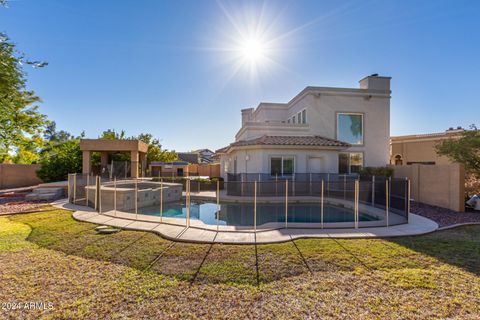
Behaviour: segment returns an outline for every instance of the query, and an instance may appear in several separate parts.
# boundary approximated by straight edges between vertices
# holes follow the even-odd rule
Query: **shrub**
[[[79,139],[72,139],[54,147],[47,153],[41,156],[43,157],[40,161],[41,167],[37,172],[37,176],[45,182],[63,181],[67,179],[69,173],[73,173],[82,172],[82,151],[80,150]]]
[[[394,172],[394,169],[390,167],[364,167],[360,169],[359,174],[362,177],[381,176],[388,177],[392,177]]]

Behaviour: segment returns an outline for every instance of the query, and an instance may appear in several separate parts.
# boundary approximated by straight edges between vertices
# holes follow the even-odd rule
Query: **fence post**
[[[310,173],[309,176],[309,194],[312,195],[312,173]]]
[[[241,182],[241,196],[245,195],[244,194],[244,183],[243,174],[240,174]]]
[[[94,208],[97,212],[98,208],[98,176],[96,176],[95,179],[95,186],[94,203]]]
[[[322,178],[321,185],[321,229],[325,228],[324,227],[324,181]]]
[[[260,195],[261,191],[261,175],[259,172],[258,177],[258,192]]]
[[[373,174],[372,179],[372,207],[376,206],[374,205],[375,203],[375,177]]]
[[[408,198],[407,199],[408,203],[407,201],[408,206],[407,217],[407,223],[409,222],[410,208],[411,187],[410,183],[411,183],[410,179],[407,178],[408,182],[408,187],[407,185],[408,189],[407,194]]]
[[[355,194],[355,208],[354,212],[355,220],[355,229],[358,229],[359,221],[359,182],[358,180],[355,180],[354,186]]]
[[[187,186],[186,203],[186,223],[187,229],[190,225],[190,192],[191,184],[190,186],[190,181],[188,178],[187,182]]]
[[[102,203],[101,186],[101,176],[98,176],[98,200],[99,212],[101,215],[102,211]]]
[[[392,188],[391,177],[388,178],[389,190],[389,206],[391,206],[392,192]]]
[[[217,198],[216,196],[217,204],[217,233],[219,229],[219,219],[220,211],[219,198],[220,186],[219,188],[220,182],[221,181],[217,180]]]
[[[257,182],[255,179],[254,184],[254,231],[256,234],[257,218]]]
[[[78,175],[74,174],[73,181],[73,203],[76,204],[76,176]]]
[[[285,228],[288,228],[288,179],[286,179],[285,182]]]
[[[294,197],[295,195],[295,184],[296,186],[295,181],[295,172],[292,177],[292,193]]]
[[[164,222],[163,221],[163,180],[161,177],[160,182],[160,223]]]
[[[86,179],[85,195],[86,201],[86,206],[90,205],[89,204],[89,197],[88,193],[89,189],[88,190],[89,184],[89,174],[87,174]]]
[[[134,196],[135,204],[135,219],[138,220],[138,179],[139,178],[135,177],[135,198]]]
[[[110,180],[112,180],[113,176],[113,170],[114,164],[113,166],[114,161],[112,159],[111,164],[110,173],[109,177],[110,175]]]
[[[276,173],[275,182],[275,195],[278,196],[278,173]]]
[[[117,199],[117,195],[116,180],[116,176],[114,176],[114,215],[116,218],[116,213]]]
[[[386,193],[386,225],[388,228],[389,224],[389,190],[389,181],[390,180],[386,179],[386,185],[385,183]]]
[[[327,173],[327,197],[329,197],[330,185],[330,175],[331,174]]]
[[[70,204],[72,200],[71,195],[71,176],[70,172],[67,176],[68,183],[67,184],[67,193],[68,201]]]

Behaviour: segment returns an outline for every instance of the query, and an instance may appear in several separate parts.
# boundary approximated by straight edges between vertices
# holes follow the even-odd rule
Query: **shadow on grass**
[[[480,226],[465,226],[436,232],[422,236],[412,237],[392,238],[387,242],[405,247],[415,252],[434,258],[439,262],[458,267],[475,275],[480,276]]]
[[[143,271],[156,273],[192,283],[223,283],[254,286],[306,273],[329,272],[348,272],[360,268],[372,270],[412,268],[427,268],[445,263],[459,267],[476,274],[480,275],[480,226],[459,228],[435,233],[424,236],[386,239],[360,239],[350,240],[328,239],[303,239],[279,244],[253,245],[196,244],[168,241],[153,233],[137,231],[124,231],[108,235],[98,235],[94,229],[96,225],[77,221],[72,218],[70,212],[61,210],[14,216],[10,216],[11,220],[27,224],[32,228],[27,240],[42,247],[90,259],[101,260],[123,265]]]

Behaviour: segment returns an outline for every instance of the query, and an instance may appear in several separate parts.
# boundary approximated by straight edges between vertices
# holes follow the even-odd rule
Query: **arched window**
[[[402,156],[397,154],[394,158],[395,160],[395,165],[402,165],[403,163],[403,161]]]

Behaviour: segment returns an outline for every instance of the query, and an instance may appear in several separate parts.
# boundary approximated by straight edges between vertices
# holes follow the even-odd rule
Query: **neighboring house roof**
[[[199,163],[201,164],[212,163],[211,158],[214,154],[214,152],[209,149],[205,148],[206,149],[200,149],[192,151],[192,153],[198,153],[199,155]]]
[[[264,135],[264,136],[257,138],[246,140],[239,141],[232,143],[228,146],[220,149],[215,152],[218,153],[224,153],[228,152],[232,148],[236,147],[251,146],[259,145],[270,146],[300,146],[323,147],[330,147],[345,148],[350,146],[350,144],[340,141],[333,139],[327,138],[320,136],[278,136]]]
[[[391,142],[399,142],[417,140],[443,139],[448,139],[454,137],[458,137],[462,135],[465,131],[466,130],[462,128],[459,128],[455,129],[451,129],[444,131],[446,132],[433,133],[419,134],[399,136],[393,136],[390,138]]]
[[[193,152],[203,154],[201,153],[206,154],[211,154],[215,153],[211,150],[207,148],[203,149],[194,150]]]
[[[155,161],[150,163],[151,166],[155,166],[170,165],[178,165],[183,166],[188,165],[188,162],[182,161],[165,162],[159,161]]]
[[[198,164],[199,162],[199,157],[200,159],[199,153],[191,152],[179,152],[178,154],[178,158],[183,161],[185,161],[194,164]]]

